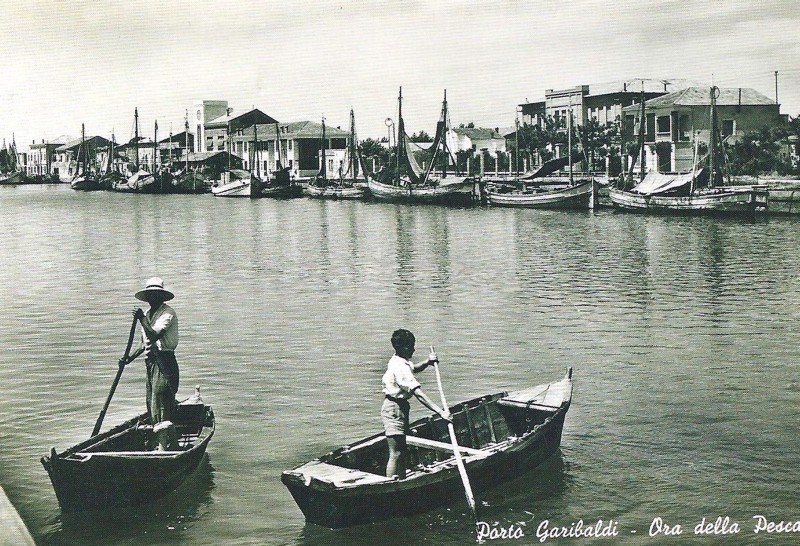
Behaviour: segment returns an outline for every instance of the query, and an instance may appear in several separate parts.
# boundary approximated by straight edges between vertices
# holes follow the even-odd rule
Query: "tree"
[[[412,142],[418,143],[421,142],[430,142],[433,140],[423,129],[419,133],[415,133],[410,136],[409,139]]]

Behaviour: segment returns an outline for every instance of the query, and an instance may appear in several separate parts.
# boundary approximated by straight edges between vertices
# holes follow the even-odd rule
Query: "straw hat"
[[[174,294],[164,288],[164,284],[162,278],[154,277],[147,280],[146,284],[144,289],[136,292],[135,297],[142,301],[148,301],[148,295],[158,296],[163,301],[168,301],[174,299]]]

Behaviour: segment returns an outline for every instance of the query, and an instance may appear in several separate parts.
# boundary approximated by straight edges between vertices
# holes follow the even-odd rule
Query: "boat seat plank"
[[[297,469],[297,471],[301,471],[307,483],[311,478],[332,484],[338,487],[346,486],[370,484],[392,481],[392,480],[382,475],[375,474],[321,462],[319,462],[302,469]]]
[[[443,450],[448,451],[454,451],[454,447],[450,444],[418,437],[408,435],[406,438],[406,443],[413,446]],[[471,455],[485,456],[489,454],[484,451],[478,450],[469,447],[459,446],[459,451],[466,454]]]

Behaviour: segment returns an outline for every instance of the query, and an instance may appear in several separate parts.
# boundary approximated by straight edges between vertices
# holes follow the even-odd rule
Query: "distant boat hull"
[[[453,204],[468,204],[473,200],[474,184],[474,179],[467,177],[452,177],[452,181],[444,178],[439,183],[421,186],[416,186],[409,184],[398,186],[379,182],[371,178],[368,179],[368,189],[370,194],[374,199],[382,201],[406,203]]]
[[[308,196],[314,198],[338,200],[359,199],[363,198],[366,190],[362,187],[331,184],[323,187],[310,184],[306,188],[306,192]]]
[[[710,192],[697,192],[688,196],[645,195],[609,187],[609,197],[614,207],[621,210],[636,212],[664,214],[753,214],[767,210],[768,194],[766,190],[750,188],[735,189],[731,188]]]
[[[228,197],[251,198],[251,190],[250,188],[251,184],[249,180],[235,180],[226,184],[211,187],[211,193],[217,197]]]
[[[13,173],[0,174],[0,185],[16,185],[24,183],[24,178],[21,172],[11,172]]]
[[[384,476],[388,448],[384,434],[380,433],[336,450],[282,474],[282,481],[289,490],[308,522],[332,528],[338,528],[409,515],[464,501],[464,490],[445,423],[437,416],[417,420],[410,425],[411,432],[407,437],[407,477],[401,481]],[[474,490],[479,492],[534,468],[559,450],[565,415],[570,407],[572,391],[571,369],[562,380],[510,393],[505,392],[483,396],[451,407],[453,422],[466,469]]]
[[[563,188],[541,191],[524,192],[518,191],[504,193],[492,191],[487,191],[487,199],[490,205],[502,207],[536,208],[549,209],[576,209],[587,210],[593,207],[597,192],[596,184],[591,181]]]
[[[300,197],[303,195],[303,187],[293,182],[287,185],[273,185],[267,184],[261,188],[260,195],[261,197],[282,199],[286,199]]]
[[[72,179],[70,183],[72,189],[79,191],[93,191],[100,190],[101,186],[98,179],[91,175],[81,174]]]

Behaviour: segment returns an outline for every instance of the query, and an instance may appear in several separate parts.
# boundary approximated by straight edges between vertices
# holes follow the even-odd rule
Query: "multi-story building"
[[[231,137],[232,153],[242,159],[243,168],[247,170],[257,170],[252,161],[259,161],[258,170],[263,173],[270,173],[278,169],[277,162],[280,158],[281,168],[288,168],[291,176],[297,179],[315,176],[322,168],[322,124],[309,121],[282,123],[275,122],[238,128]],[[348,169],[346,151],[350,133],[335,127],[325,126],[325,159],[328,176],[335,177],[340,171],[344,172]],[[258,144],[253,147],[257,134]]]
[[[658,97],[687,86],[688,82],[681,80],[632,79],[624,81],[587,85],[581,85],[561,90],[545,89],[545,101],[527,102],[519,105],[523,124],[544,126],[546,118],[562,119],[566,118],[571,107],[573,115],[575,125],[584,125],[588,120],[595,119],[602,124],[611,123],[620,120],[623,108],[641,101],[641,95],[644,94],[646,100]]]
[[[641,103],[624,108],[623,134],[631,140],[637,139],[643,124],[645,131],[645,170],[655,166],[660,172],[685,172],[691,170],[694,162],[696,141],[708,144],[710,138],[711,116],[711,87],[690,87],[645,101],[645,123],[641,124],[642,110]],[[773,100],[751,88],[721,88],[716,99],[717,118],[721,135],[729,143],[735,142],[748,132],[778,126],[783,122],[779,105]]]
[[[274,124],[278,121],[257,109],[252,109],[241,114],[233,115],[233,110],[228,108],[225,114],[205,122],[201,138],[196,139],[201,143],[205,143],[202,151],[216,151],[227,150],[230,145],[228,137],[241,136],[246,129],[256,124]]]
[[[197,102],[193,105],[192,110],[194,119],[191,119],[190,124],[194,123],[194,152],[201,152],[206,151],[205,146],[206,137],[205,134],[205,127],[208,122],[226,115],[230,113],[227,101],[213,100],[205,100]]]
[[[98,150],[107,148],[111,142],[107,139],[100,136],[93,136],[82,139],[72,140],[58,147],[54,151],[51,166],[54,174],[57,174],[60,180],[66,182],[71,180],[76,173],[78,151],[82,144],[86,147],[90,164],[96,161]]]
[[[33,142],[29,147],[26,174],[31,177],[45,177],[58,176],[58,167],[54,166],[55,152],[59,147],[65,144],[61,141],[55,141],[47,142],[43,139],[40,143]]]

